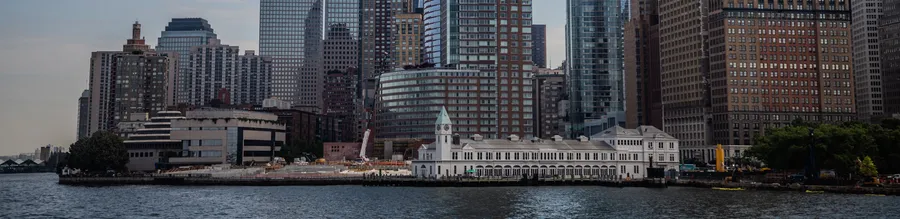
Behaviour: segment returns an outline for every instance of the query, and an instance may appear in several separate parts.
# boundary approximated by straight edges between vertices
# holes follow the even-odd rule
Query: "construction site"
[[[283,179],[314,179],[337,178],[348,178],[361,177],[365,175],[379,175],[403,177],[412,175],[408,161],[384,161],[370,160],[365,154],[371,132],[367,130],[364,134],[362,143],[340,143],[341,150],[325,147],[326,156],[333,159],[309,157],[298,158],[289,163],[282,158],[276,157],[273,162],[255,166],[235,166],[226,164],[209,166],[186,166],[150,174],[155,177],[183,177],[220,178],[260,178]],[[338,155],[327,156],[330,150]]]

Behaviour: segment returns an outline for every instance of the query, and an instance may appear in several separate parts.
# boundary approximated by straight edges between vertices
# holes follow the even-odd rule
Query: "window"
[[[222,146],[222,140],[220,139],[208,139],[206,140],[200,140],[199,145],[200,146]]]

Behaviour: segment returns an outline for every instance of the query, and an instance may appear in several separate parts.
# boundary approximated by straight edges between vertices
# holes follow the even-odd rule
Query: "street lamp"
[[[806,172],[807,180],[818,178],[817,175],[815,167],[815,158],[814,147],[815,141],[814,128],[810,127],[808,129],[809,133],[808,156],[806,167]]]

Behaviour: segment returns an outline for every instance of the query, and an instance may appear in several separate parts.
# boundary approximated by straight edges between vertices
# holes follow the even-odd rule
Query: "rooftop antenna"
[[[552,55],[551,55],[545,51],[546,56],[547,55],[548,63],[543,64],[548,66],[545,66],[549,68],[549,69],[553,69],[553,67],[551,66],[549,66],[550,65],[552,65]],[[549,63],[551,63],[549,65],[548,64]]]

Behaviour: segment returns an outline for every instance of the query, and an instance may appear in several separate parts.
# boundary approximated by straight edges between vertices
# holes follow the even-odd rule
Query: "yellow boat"
[[[741,188],[730,188],[716,187],[712,187],[713,190],[728,191],[742,191],[745,189]]]
[[[883,194],[864,194],[867,196],[886,196]]]
[[[810,190],[806,190],[806,193],[817,194],[822,194],[826,192],[823,191],[818,191]]]

